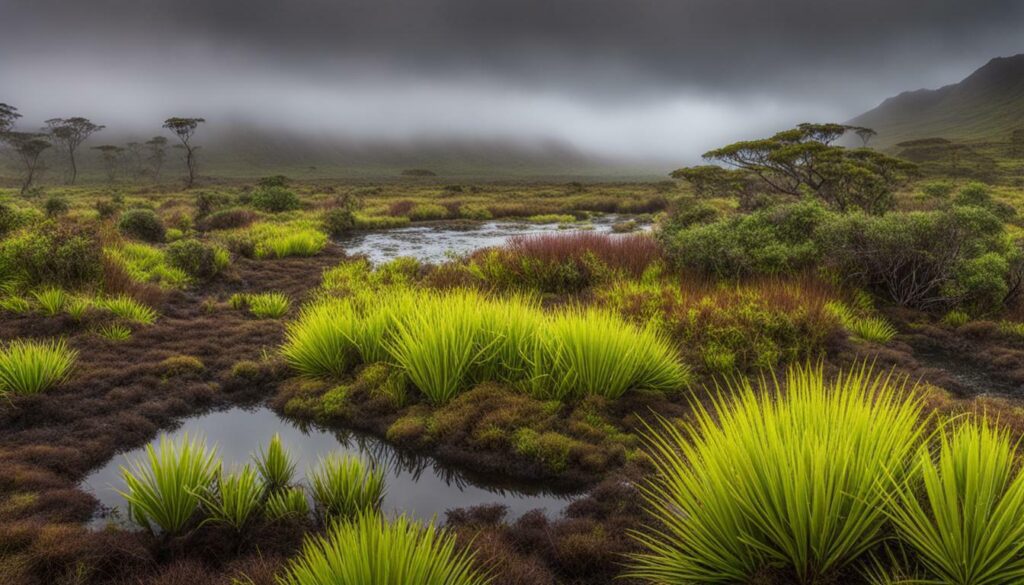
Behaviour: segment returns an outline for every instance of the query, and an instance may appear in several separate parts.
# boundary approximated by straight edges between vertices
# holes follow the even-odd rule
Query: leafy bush
[[[1024,582],[1024,479],[1015,460],[1015,447],[1006,433],[992,428],[985,421],[964,423],[951,433],[942,431],[938,450],[920,447],[917,471],[911,479],[897,484],[897,494],[891,500],[888,510],[901,542],[909,544],[920,561],[937,582],[959,585],[990,585]]]
[[[338,236],[346,234],[355,229],[356,225],[356,216],[354,212],[350,210],[341,208],[334,208],[325,212],[323,216],[323,226],[325,231],[331,235]]]
[[[185,239],[174,242],[167,247],[166,255],[169,264],[194,278],[203,279],[209,279],[221,272],[230,263],[230,257],[227,251],[222,248],[209,245],[194,239]]]
[[[998,310],[1010,292],[1010,283],[1020,263],[1020,253],[1006,236],[1003,222],[986,208],[971,206],[955,206],[944,210],[921,212],[891,213],[881,217],[856,214],[837,217],[819,230],[824,266],[854,286],[870,290],[898,305],[930,310],[948,310],[957,306],[973,314]]]
[[[455,536],[430,524],[424,527],[402,516],[389,523],[377,515],[363,514],[351,522],[334,524],[324,536],[313,537],[307,540],[299,557],[293,560],[280,580],[282,585],[377,585],[390,584],[415,585],[485,585],[492,581],[475,568],[473,556],[469,548],[459,549]]]
[[[145,458],[130,462],[130,467],[121,466],[121,474],[126,486],[126,491],[118,491],[128,503],[129,516],[134,521],[151,532],[158,528],[168,535],[177,535],[187,527],[197,513],[202,500],[201,495],[211,486],[218,474],[220,466],[215,450],[208,450],[203,439],[190,439],[186,433],[177,444],[166,435],[161,435],[158,446],[147,445]]]
[[[818,201],[806,200],[799,203],[782,205],[748,214],[734,216],[712,223],[680,227],[682,223],[670,224],[663,229],[660,236],[670,258],[677,266],[718,277],[731,278],[770,274],[792,273],[814,265],[820,257],[819,249],[814,239],[815,232],[830,214]]]
[[[0,282],[7,280],[25,287],[52,285],[68,289],[72,289],[95,282],[99,278],[102,268],[102,248],[96,233],[83,227],[66,223],[45,222],[31,229],[23,229],[0,242]]]
[[[778,383],[755,390],[747,381],[732,383],[726,394],[717,396],[710,410],[698,401],[696,421],[682,430],[666,422],[660,432],[647,435],[657,474],[643,490],[651,514],[664,525],[633,534],[647,551],[634,555],[630,576],[662,583],[745,583],[770,566],[792,573],[799,583],[821,582],[855,561],[884,538],[885,506],[890,496],[887,484],[903,481],[913,471],[911,460],[922,434],[920,400],[902,390],[887,375],[876,375],[863,368],[842,375],[831,384],[825,382],[821,369],[801,368],[790,370],[783,393]]]
[[[55,195],[51,195],[44,201],[43,206],[45,213],[48,218],[54,218],[65,214],[70,210],[70,206],[66,198]]]
[[[21,395],[31,395],[43,392],[67,379],[78,355],[77,351],[69,348],[64,339],[47,343],[42,342],[14,340],[4,346],[0,346],[0,395],[11,393]]]
[[[281,186],[267,186],[255,189],[252,194],[251,203],[254,207],[267,212],[276,213],[298,209],[300,206],[300,200],[294,192]]]
[[[313,498],[326,519],[351,519],[365,513],[378,511],[384,496],[384,470],[365,464],[359,457],[330,455],[320,459],[317,466],[308,473]]]
[[[161,220],[153,210],[141,208],[127,210],[121,217],[118,223],[120,231],[130,237],[147,242],[154,243],[164,242],[166,230]]]

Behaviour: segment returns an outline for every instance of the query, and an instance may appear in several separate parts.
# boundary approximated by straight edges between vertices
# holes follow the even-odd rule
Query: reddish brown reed
[[[610,268],[622,270],[634,276],[640,276],[652,263],[661,258],[661,250],[655,239],[645,234],[610,235],[579,231],[559,234],[544,234],[512,237],[504,248],[514,257],[522,258],[526,257],[545,263],[554,264],[570,261],[581,264],[587,255],[591,254]]]

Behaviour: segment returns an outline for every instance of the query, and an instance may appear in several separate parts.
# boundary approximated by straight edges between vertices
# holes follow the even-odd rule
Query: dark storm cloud
[[[650,135],[632,123],[654,124],[673,113],[688,123],[666,122],[672,131],[704,130],[736,113],[735,126],[748,125],[753,115],[766,127],[817,116],[849,117],[900,90],[956,81],[992,56],[1024,51],[1024,2],[1013,0],[375,0],[0,0],[0,93],[56,104],[52,93],[91,76],[96,80],[81,99],[126,101],[125,91],[170,106],[199,98],[245,112],[246,95],[254,100],[251,115],[272,104],[285,104],[299,118],[313,107],[337,106],[339,114],[363,114],[364,131],[400,134],[426,114],[459,125],[469,107],[478,127],[533,132],[551,126],[554,133],[577,140],[603,140],[591,126],[604,123],[608,140],[617,132]],[[374,105],[391,108],[386,115],[372,116]]]

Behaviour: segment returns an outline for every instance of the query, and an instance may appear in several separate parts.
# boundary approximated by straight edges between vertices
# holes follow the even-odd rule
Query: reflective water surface
[[[180,427],[168,434],[176,438],[187,432],[190,436],[203,435],[209,446],[216,445],[226,470],[250,462],[251,454],[267,443],[275,432],[280,434],[284,445],[296,459],[298,479],[302,481],[307,470],[316,463],[319,457],[334,452],[358,455],[385,469],[387,490],[383,506],[384,511],[391,514],[404,512],[427,521],[435,515],[443,522],[445,510],[482,504],[499,503],[508,507],[510,518],[516,518],[533,509],[544,509],[550,515],[557,515],[571,502],[571,496],[487,478],[473,477],[466,473],[443,466],[431,458],[403,453],[382,441],[368,436],[342,432],[331,432],[316,428],[301,428],[264,407],[250,409],[234,408],[186,419]],[[100,517],[109,516],[115,508],[117,516],[125,517],[125,501],[116,491],[125,489],[119,469],[129,461],[145,456],[145,447],[124,454],[118,455],[83,481],[82,487],[97,497],[106,510]]]

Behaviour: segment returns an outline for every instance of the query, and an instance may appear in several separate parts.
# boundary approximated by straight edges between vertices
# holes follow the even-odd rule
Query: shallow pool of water
[[[305,473],[319,458],[332,452],[357,455],[382,467],[386,474],[386,493],[382,509],[389,514],[405,513],[427,521],[435,515],[443,522],[445,510],[494,503],[507,505],[510,518],[516,518],[531,510],[543,509],[550,515],[558,515],[571,501],[571,496],[487,478],[470,477],[467,473],[443,466],[431,458],[404,453],[373,437],[342,432],[332,432],[317,428],[302,428],[278,416],[267,407],[251,409],[234,408],[187,419],[170,435],[177,440],[183,433],[205,436],[208,446],[216,445],[226,470],[251,461],[251,454],[267,443],[275,432],[280,434],[284,445],[297,460],[297,479],[304,482]],[[114,516],[125,517],[126,503],[117,491],[125,489],[119,467],[145,455],[145,446],[124,454],[116,456],[104,466],[90,474],[81,486],[100,501],[105,510],[99,519]]]
[[[594,219],[588,224],[573,224],[566,230],[555,224],[540,224],[510,221],[490,221],[469,225],[436,224],[427,226],[421,225],[353,235],[337,240],[349,255],[365,255],[373,263],[386,262],[400,256],[414,257],[424,262],[439,263],[448,259],[450,255],[462,255],[484,247],[503,245],[511,236],[559,232],[563,233],[584,228],[601,233],[611,232],[613,224],[630,218],[616,215],[604,215]],[[640,229],[650,229],[649,224]]]

